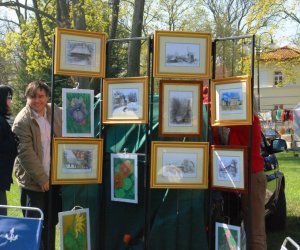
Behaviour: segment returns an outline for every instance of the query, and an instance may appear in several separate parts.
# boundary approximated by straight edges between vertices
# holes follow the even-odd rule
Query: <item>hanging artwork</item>
[[[102,179],[103,139],[85,138],[58,138],[54,137],[53,142],[53,146],[51,180],[51,184],[78,184],[101,183]]]
[[[138,181],[137,158],[137,154],[120,153],[116,154],[111,154],[111,201],[118,201],[132,203],[138,203]]]
[[[252,101],[251,80],[249,76],[241,76],[239,77],[235,77],[213,80],[211,83],[211,126],[222,126],[245,125],[252,125]]]
[[[246,146],[242,146],[224,145],[211,145],[211,188],[224,191],[239,192],[244,193],[248,191],[248,160],[247,153],[248,151]]]
[[[54,70],[54,74],[61,75],[78,76],[95,77],[99,77],[103,78],[105,75],[105,60],[106,56],[105,52],[106,48],[106,34],[104,33],[94,32],[79,30],[59,28],[55,28],[55,51]]]
[[[62,122],[62,136],[67,137],[94,137],[94,90],[82,89],[72,89],[62,88],[62,104],[63,108],[62,115],[63,113]]]
[[[215,235],[215,250],[221,250],[225,249],[232,250],[240,250],[241,248],[241,229],[240,227],[216,222]]]
[[[209,79],[211,76],[211,33],[189,32],[159,31],[156,31],[154,35],[153,75],[155,77],[169,77],[196,78]]]
[[[159,94],[159,132],[160,136],[171,137],[201,137],[202,127],[202,91],[203,81],[191,81],[169,80],[161,80],[159,86],[160,91]]]
[[[91,249],[90,236],[90,227],[89,208],[80,208],[76,207],[72,210],[58,213],[60,230],[60,249],[72,249],[89,250]]]
[[[208,187],[208,169],[209,147],[209,142],[172,142],[152,141],[151,154],[151,175],[150,188],[185,188],[194,189],[198,188],[204,189]]]

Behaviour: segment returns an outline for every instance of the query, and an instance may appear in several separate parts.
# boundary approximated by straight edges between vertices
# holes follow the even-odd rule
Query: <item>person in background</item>
[[[265,206],[266,184],[266,177],[264,171],[264,159],[261,155],[260,151],[261,137],[261,127],[259,117],[258,118],[256,103],[254,98],[252,126],[245,125],[241,126],[231,126],[228,137],[228,145],[238,145],[247,146],[251,145],[251,188],[250,193],[246,195],[242,195],[242,211],[244,215],[246,234],[250,232],[250,250],[267,250],[265,223]],[[250,197],[250,208],[248,205],[248,200]],[[250,138],[250,128],[252,133]]]
[[[15,173],[20,190],[20,195],[21,205],[23,206],[40,208],[44,214],[44,225],[42,233],[42,246],[46,247],[48,232],[48,214],[49,187],[50,156],[51,134],[50,124],[51,120],[51,106],[48,102],[50,90],[47,84],[41,81],[35,81],[28,84],[25,92],[25,96],[27,101],[26,105],[18,114],[15,119],[13,126],[13,131],[18,136],[20,141],[19,146],[19,153],[15,162]],[[55,106],[54,109],[53,124],[54,136],[61,136],[61,110]],[[24,217],[39,217],[38,212],[28,210],[23,212]],[[54,204],[51,204],[51,212],[55,211]]]
[[[11,130],[11,128],[7,120],[11,112],[12,98],[13,92],[10,86],[4,85],[0,85],[0,205],[7,205],[7,200],[6,191],[10,191],[10,187],[13,182],[12,175],[14,161],[17,154],[17,138]],[[7,208],[0,208],[0,215],[7,215]]]

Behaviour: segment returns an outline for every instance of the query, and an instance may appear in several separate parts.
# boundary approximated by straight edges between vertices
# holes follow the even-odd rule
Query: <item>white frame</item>
[[[117,201],[131,203],[138,203],[138,172],[137,163],[138,159],[137,154],[121,153],[112,153],[111,156],[111,200],[113,201]],[[133,165],[133,170],[131,174],[134,181],[133,186],[134,184],[134,199],[124,198],[119,198],[115,197],[115,183],[114,181],[115,173],[114,159],[121,159],[121,161],[128,160],[133,160],[134,164]],[[118,174],[121,176],[120,173]],[[124,177],[120,177],[123,178],[125,178]]]
[[[86,213],[86,230],[87,246],[87,250],[90,250],[91,248],[90,235],[90,221],[89,212],[89,208],[84,208],[76,209],[74,208],[73,210],[61,212],[58,213],[59,222],[60,232],[60,249],[64,249],[64,243],[63,224],[63,218],[64,216],[80,214]]]
[[[229,232],[236,231],[237,233],[237,239],[236,250],[241,250],[241,227],[236,226],[223,223],[216,222],[215,235],[215,250],[219,250],[219,239],[218,235],[219,233],[219,229],[227,230],[231,231]],[[225,238],[223,237],[222,237],[223,239]]]
[[[65,137],[94,137],[94,109],[93,111],[94,105],[94,90],[84,89],[75,89],[63,88],[62,91],[62,104],[63,108],[62,113],[62,136]],[[68,114],[68,107],[67,96],[71,94],[80,96],[81,95],[89,95],[90,99],[90,104],[86,108],[89,114],[90,126],[90,131],[88,132],[76,132],[78,133],[72,132],[68,132],[68,123],[67,125],[69,115]],[[81,127],[80,124],[79,127]]]

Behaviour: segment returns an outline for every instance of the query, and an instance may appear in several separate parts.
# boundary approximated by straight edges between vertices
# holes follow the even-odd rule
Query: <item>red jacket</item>
[[[264,160],[260,153],[260,146],[262,138],[261,137],[261,128],[259,119],[257,115],[254,115],[252,127],[252,146],[251,144],[252,152],[251,156],[252,168],[252,173],[264,171]],[[228,145],[237,145],[250,146],[249,132],[251,127],[252,126],[244,125],[242,126],[231,126],[228,141]]]

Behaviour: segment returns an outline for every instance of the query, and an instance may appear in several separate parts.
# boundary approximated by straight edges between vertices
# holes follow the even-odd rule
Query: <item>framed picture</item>
[[[137,154],[121,153],[116,154],[111,154],[111,201],[118,201],[132,203],[138,203],[138,185]]]
[[[223,79],[215,80],[211,81],[211,126],[222,126],[245,125],[252,125],[252,100],[251,81],[249,76],[241,76],[239,77],[235,77]]]
[[[62,88],[62,104],[63,108],[62,112],[63,116],[62,123],[62,137],[94,137],[94,90],[80,89],[70,89]]]
[[[97,77],[102,78],[105,76],[106,40],[106,34],[104,33],[92,32],[80,30],[69,29],[59,28],[55,28],[55,51],[54,70],[54,74],[61,75],[79,76],[92,77]]]
[[[208,174],[209,142],[171,142],[153,141],[151,148],[151,177],[150,188],[175,188],[182,189],[186,188],[193,189],[204,189],[208,187]]]
[[[202,130],[202,92],[203,81],[198,81],[161,80],[159,85],[160,89],[159,96],[159,135],[167,137],[200,137]]]
[[[211,188],[226,191],[246,193],[248,190],[248,150],[246,146],[238,146],[226,145],[222,146],[216,145],[211,145]]]
[[[105,123],[117,124],[134,123],[148,123],[148,77],[131,77],[129,78],[125,78],[117,79],[119,78],[104,79],[103,84],[103,103],[102,122]]]
[[[241,231],[240,227],[232,225],[216,222],[215,237],[215,249],[217,250],[228,249],[233,249],[240,250],[241,248]]]
[[[102,170],[103,148],[103,139],[85,138],[54,138],[53,142],[53,146],[51,180],[52,184],[77,184],[102,183]]]
[[[156,31],[154,35],[153,76],[158,77],[198,78],[207,79],[211,78],[211,33],[189,32],[159,31]]]
[[[60,212],[58,214],[60,230],[60,249],[73,249],[74,245],[79,249],[84,249],[89,250],[91,249],[90,238],[90,229],[89,208],[82,208],[80,209],[72,210],[68,211]]]

